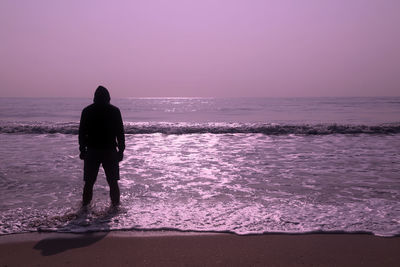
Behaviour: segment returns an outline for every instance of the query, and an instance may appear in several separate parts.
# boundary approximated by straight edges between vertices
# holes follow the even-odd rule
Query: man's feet
[[[90,200],[89,202],[87,201],[82,201],[81,206],[83,208],[87,208],[90,204]]]

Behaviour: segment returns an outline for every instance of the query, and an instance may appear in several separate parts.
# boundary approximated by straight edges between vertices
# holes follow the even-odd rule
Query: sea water
[[[92,99],[52,98],[0,98],[0,234],[40,231],[80,232],[122,230],[166,230],[231,232],[239,234],[327,232],[366,232],[382,236],[400,235],[400,98],[387,98],[136,98],[112,99],[112,103],[120,108],[124,120],[126,135],[126,149],[124,159],[120,164],[121,206],[117,209],[111,208],[104,172],[100,171],[94,190],[93,204],[87,209],[81,209],[80,204],[83,185],[83,163],[79,158],[77,135],[81,109],[92,102]]]

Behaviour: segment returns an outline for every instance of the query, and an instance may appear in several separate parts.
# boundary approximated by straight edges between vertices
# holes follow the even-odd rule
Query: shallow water
[[[1,134],[1,152],[0,187],[2,191],[0,197],[1,227],[2,233],[43,230],[74,231],[89,231],[105,229],[150,229],[169,228],[183,230],[210,231],[231,231],[239,234],[273,232],[344,231],[364,231],[387,236],[400,234],[400,189],[399,178],[400,168],[399,135],[375,135],[269,136],[261,134],[198,134],[176,135],[154,134],[128,135],[125,158],[121,165],[122,208],[110,218],[106,219],[109,205],[108,191],[103,172],[99,176],[95,189],[94,204],[84,218],[77,216],[82,185],[82,163],[77,156],[76,135],[51,134],[45,135]]]
[[[121,164],[121,178],[120,182],[122,206],[118,209],[110,209],[107,183],[102,170],[95,185],[93,205],[86,210],[80,209],[83,162],[78,158],[77,130],[81,109],[90,103],[91,99],[40,99],[0,98],[0,234],[34,231],[59,231],[70,232],[107,231],[117,229],[167,229],[205,231],[228,231],[240,234],[272,232],[300,233],[318,231],[368,232],[384,236],[400,235],[400,98],[300,98],[268,99],[246,98],[242,99],[188,98],[114,99],[113,103],[120,107],[125,124],[127,147],[124,160]]]

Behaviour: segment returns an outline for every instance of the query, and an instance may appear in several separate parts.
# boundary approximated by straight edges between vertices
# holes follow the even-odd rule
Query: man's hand
[[[79,157],[81,160],[85,160],[87,155],[87,152],[81,152],[79,156]]]
[[[123,151],[118,151],[118,160],[119,162],[123,160],[123,158],[124,154],[123,156]]]

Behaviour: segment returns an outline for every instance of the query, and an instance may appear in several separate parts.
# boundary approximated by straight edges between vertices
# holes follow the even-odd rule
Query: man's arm
[[[121,113],[118,109],[117,128],[117,132],[116,136],[117,140],[118,151],[120,155],[120,161],[122,161],[123,157],[123,153],[125,149],[125,143],[124,128]]]
[[[85,158],[87,151],[87,134],[88,136],[87,127],[87,120],[85,110],[83,110],[81,114],[81,117],[79,127],[79,142],[80,158],[83,159]]]

